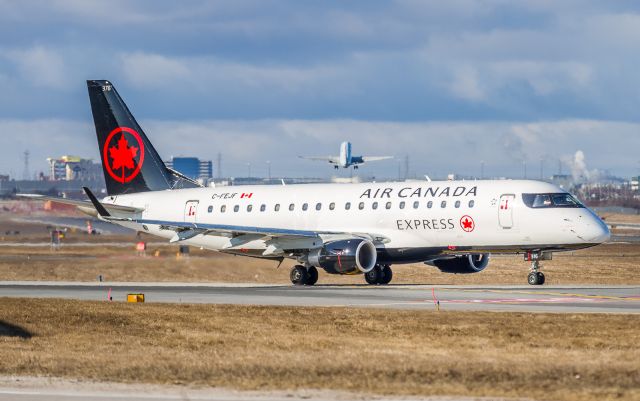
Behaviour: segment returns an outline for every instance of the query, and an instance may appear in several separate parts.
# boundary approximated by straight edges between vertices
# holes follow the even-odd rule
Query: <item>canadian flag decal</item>
[[[241,196],[241,198],[251,198],[253,194],[254,193],[242,193]]]

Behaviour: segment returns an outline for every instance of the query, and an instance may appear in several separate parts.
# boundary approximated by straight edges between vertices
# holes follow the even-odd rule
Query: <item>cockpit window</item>
[[[523,201],[529,208],[580,208],[584,207],[577,199],[570,194],[566,193],[548,193],[546,194],[523,194]]]

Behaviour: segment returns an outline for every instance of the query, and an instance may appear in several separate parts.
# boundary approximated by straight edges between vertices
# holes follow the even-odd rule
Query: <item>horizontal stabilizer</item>
[[[50,201],[56,203],[76,206],[77,207],[84,211],[88,208],[89,209],[95,210],[93,203],[89,201],[71,199],[35,194],[16,194],[17,197],[43,201]],[[110,214],[114,212],[127,213],[133,214],[142,212],[143,209],[127,206],[117,205],[104,203],[100,203]]]

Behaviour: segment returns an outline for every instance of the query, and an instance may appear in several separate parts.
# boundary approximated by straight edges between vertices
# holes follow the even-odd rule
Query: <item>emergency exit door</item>
[[[513,204],[515,199],[515,195],[511,194],[505,194],[500,197],[499,208],[499,225],[504,229],[509,229],[513,227]]]
[[[191,200],[186,202],[184,212],[184,221],[187,222],[196,222],[196,217],[198,205],[199,201],[195,200]]]

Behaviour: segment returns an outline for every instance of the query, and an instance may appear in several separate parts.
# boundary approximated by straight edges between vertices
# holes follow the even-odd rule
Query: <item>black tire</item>
[[[543,285],[545,282],[545,277],[544,273],[540,272],[537,273],[538,277],[538,285]]]
[[[308,278],[305,284],[311,286],[317,283],[318,279],[318,270],[313,266],[312,266],[307,269]]]
[[[535,272],[530,272],[527,279],[529,285],[539,285],[539,277],[537,273]]]
[[[297,265],[292,268],[292,269],[290,273],[290,278],[291,282],[295,285],[302,285],[306,284],[307,281],[309,276],[307,272],[307,269],[303,266]]]
[[[382,271],[378,265],[376,265],[372,270],[364,274],[366,282],[371,285],[374,285],[379,284],[379,281],[382,275]]]
[[[385,265],[383,269],[382,270],[382,276],[380,279],[379,283],[383,285],[386,285],[390,283],[393,277],[393,273],[392,270],[389,265]]]

